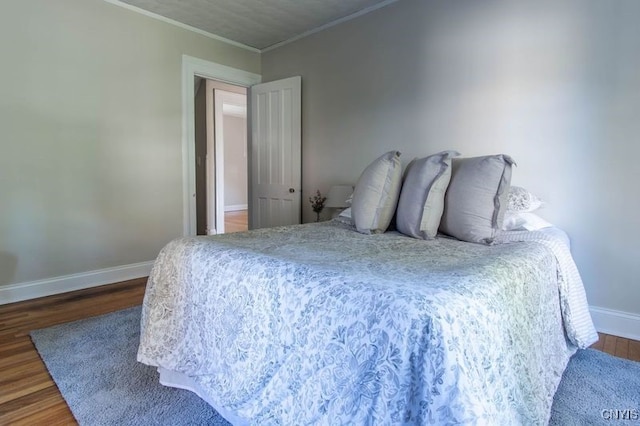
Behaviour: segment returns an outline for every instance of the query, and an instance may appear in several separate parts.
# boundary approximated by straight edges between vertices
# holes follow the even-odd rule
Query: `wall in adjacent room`
[[[355,183],[362,169],[376,157],[393,148],[402,151],[405,165],[413,156],[423,156],[447,149],[456,149],[467,156],[508,152],[517,162],[512,183],[527,187],[548,202],[540,214],[568,232],[573,242],[573,252],[584,280],[591,305],[640,315],[640,196],[637,188],[640,170],[636,163],[640,155],[640,2],[632,0],[497,1],[402,0],[369,14],[262,54],[263,82],[299,74],[303,82],[303,189],[308,195],[318,188],[326,192],[333,183]],[[305,221],[314,220],[309,205],[305,205]]]
[[[76,279],[75,275],[153,260],[167,241],[182,235],[183,223],[181,64],[183,54],[260,74],[260,54],[189,31],[100,0],[3,0],[0,16],[0,50],[3,62],[0,79],[0,289],[13,284],[38,282],[61,276]]]
[[[243,117],[225,114],[223,119],[224,143],[224,186],[225,208],[234,207],[238,211],[240,206],[246,206],[248,203],[247,195],[248,191],[247,148],[247,124],[246,117]]]

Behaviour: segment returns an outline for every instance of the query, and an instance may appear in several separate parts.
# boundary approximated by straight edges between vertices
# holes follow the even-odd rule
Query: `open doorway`
[[[194,95],[196,213],[197,235],[208,235],[248,230],[248,169],[247,146],[247,103],[246,88],[200,77],[196,75],[194,79]]]
[[[296,76],[262,84],[260,75],[186,55],[182,55],[182,106],[183,236],[197,235],[196,182],[196,166],[206,167],[206,159],[197,160],[195,137],[195,92],[194,76],[227,82],[231,88],[251,88],[250,106],[247,110],[251,129],[248,133],[248,191],[249,229],[301,223],[301,135],[301,76]]]

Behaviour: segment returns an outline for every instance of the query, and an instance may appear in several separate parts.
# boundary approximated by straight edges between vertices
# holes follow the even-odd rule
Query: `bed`
[[[505,232],[494,245],[472,244],[444,237],[424,241],[393,232],[374,235],[359,234],[350,224],[334,220],[326,222],[207,237],[185,237],[169,243],[161,252],[150,275],[144,300],[138,361],[159,369],[161,383],[194,391],[234,424],[545,424],[549,421],[552,399],[569,359],[578,347],[586,347],[597,339],[587,308],[584,290],[568,248],[565,234],[556,229],[551,232]]]

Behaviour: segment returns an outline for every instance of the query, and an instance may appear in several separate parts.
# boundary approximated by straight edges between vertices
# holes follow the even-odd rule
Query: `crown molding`
[[[256,53],[261,53],[261,50],[208,32],[157,14],[129,4],[123,2],[119,0],[103,0],[103,1],[146,16],[172,25],[218,41],[222,42]]]
[[[264,53],[291,43],[334,26],[354,19],[399,1],[400,0],[387,0],[372,6],[360,10],[344,17],[335,20],[295,36],[262,49],[255,48],[194,27],[132,5],[125,3],[120,0],[102,0],[106,2],[146,16],[178,27],[218,41],[222,42],[256,53]]]
[[[400,0],[387,0],[382,2],[360,10],[351,14],[335,20],[295,36],[267,47],[260,50],[261,54],[291,43],[316,33],[320,32],[337,25],[346,22],[364,15],[387,6]]]

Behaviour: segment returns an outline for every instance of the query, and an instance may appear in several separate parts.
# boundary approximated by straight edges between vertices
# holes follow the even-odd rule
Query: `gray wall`
[[[247,124],[246,119],[238,116],[223,115],[224,147],[224,190],[225,206],[247,205],[248,179],[246,148]]]
[[[184,54],[260,74],[260,55],[179,28],[99,0],[3,0],[0,16],[0,51],[2,55],[0,80],[0,285],[25,282],[154,260],[164,243],[182,234],[182,162],[181,61]]]
[[[303,79],[303,188],[307,196],[317,188],[326,192],[333,183],[355,183],[362,169],[377,156],[390,149],[402,150],[405,165],[413,156],[422,156],[446,149],[456,149],[468,156],[508,152],[518,163],[512,183],[525,186],[546,200],[549,206],[539,213],[568,232],[573,241],[573,251],[584,280],[591,305],[640,314],[640,196],[638,192],[640,145],[640,2],[633,0],[529,1],[405,0],[261,55],[263,82],[299,74]],[[305,202],[305,221],[314,220],[311,210]]]

